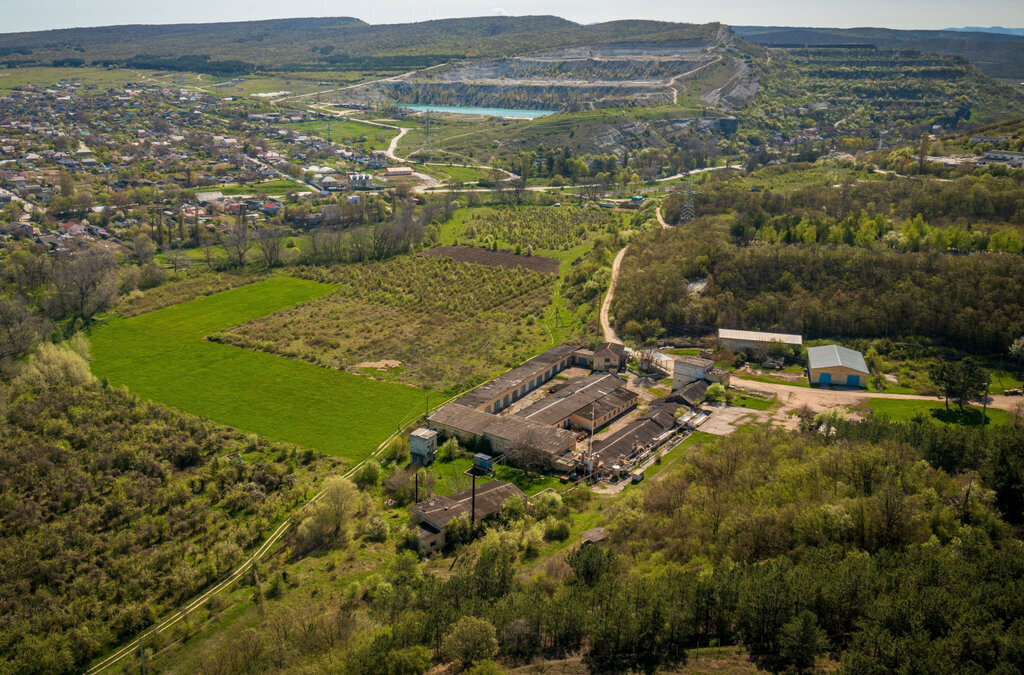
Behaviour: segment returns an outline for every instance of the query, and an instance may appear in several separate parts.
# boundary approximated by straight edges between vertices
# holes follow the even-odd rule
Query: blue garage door
[[[852,386],[860,386],[860,380],[859,376],[853,375],[847,375],[847,385]]]
[[[824,384],[831,384],[831,373],[821,373],[819,376],[819,383]]]

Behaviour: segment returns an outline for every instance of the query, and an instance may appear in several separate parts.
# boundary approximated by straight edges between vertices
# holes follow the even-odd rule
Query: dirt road
[[[602,329],[603,337],[606,342],[622,342],[621,338],[617,335],[611,326],[608,318],[610,306],[612,301],[618,274],[622,260],[628,248],[628,245],[620,250],[616,256],[613,262],[609,287],[601,306],[600,313],[600,324]]]
[[[802,387],[744,379],[738,376],[733,376],[733,385],[741,388],[772,393],[776,395],[781,407],[772,416],[773,421],[789,428],[795,425],[796,417],[787,413],[801,410],[805,406],[815,412],[831,409],[866,407],[869,399],[891,399],[918,400],[942,403],[943,399],[932,396],[869,392],[861,390],[836,390]],[[1020,415],[1024,398],[1000,395],[991,395],[988,406]]]
[[[661,210],[661,206],[659,205],[656,211],[656,216],[658,221],[664,229],[670,229],[671,227],[663,218]]]

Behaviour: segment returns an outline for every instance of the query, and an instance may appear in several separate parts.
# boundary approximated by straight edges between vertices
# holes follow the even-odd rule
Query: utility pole
[[[989,396],[989,392],[991,381],[991,373],[987,373],[986,389],[985,394],[983,401],[983,415],[981,423],[983,427],[986,423],[987,417],[987,405]]]
[[[471,508],[471,536],[475,531],[475,507],[476,485],[476,476],[475,471],[472,475],[472,485]]]

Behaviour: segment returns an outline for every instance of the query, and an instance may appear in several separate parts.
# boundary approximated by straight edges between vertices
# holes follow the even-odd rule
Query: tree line
[[[740,248],[711,240],[696,241],[693,233],[684,228],[644,235],[625,259],[612,310],[619,328],[631,321],[658,321],[661,329],[684,330],[688,327],[716,326],[801,333],[806,337],[926,337],[965,351],[983,354],[1004,353],[1024,329],[1024,256],[982,253],[960,256],[935,253],[902,253],[886,249],[811,244],[796,246],[773,244]],[[699,295],[690,294],[686,281],[705,277],[710,281]]]

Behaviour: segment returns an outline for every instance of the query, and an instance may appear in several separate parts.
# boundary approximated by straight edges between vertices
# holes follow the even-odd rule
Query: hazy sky
[[[355,16],[371,23],[398,23],[461,16],[553,14],[581,23],[631,18],[642,18],[701,23],[715,21],[734,25],[857,26],[878,26],[898,28],[940,28],[966,25],[1024,27],[1024,0],[857,0],[731,0],[720,2],[705,0],[405,0],[378,0],[367,2],[332,0],[171,0],[0,0],[0,32],[133,23],[192,23],[311,16]]]

